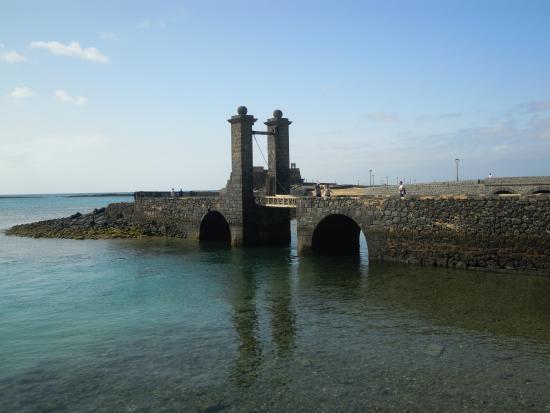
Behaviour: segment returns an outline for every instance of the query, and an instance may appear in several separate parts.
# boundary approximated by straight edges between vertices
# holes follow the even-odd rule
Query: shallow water
[[[294,238],[291,247],[234,249],[173,239],[73,241],[7,237],[0,233],[0,411],[90,411],[198,411],[550,411],[550,278],[544,278],[367,263],[367,251],[363,249],[361,257],[297,257]],[[0,199],[0,228],[23,222],[88,211],[122,198]]]

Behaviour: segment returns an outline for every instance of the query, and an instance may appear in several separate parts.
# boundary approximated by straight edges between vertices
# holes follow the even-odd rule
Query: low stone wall
[[[550,275],[550,196],[546,195],[516,197],[420,197],[408,196],[402,199],[398,197],[367,197],[320,199],[304,198],[298,201],[297,215],[298,223],[298,247],[304,253],[310,249],[315,228],[327,215],[340,214],[353,219],[361,228],[367,239],[370,257],[376,259],[448,267],[491,270],[519,271]]]
[[[135,200],[133,215],[131,219],[132,224],[138,227],[145,233],[149,235],[166,236],[199,240],[200,223],[205,215],[211,210],[220,210],[220,205],[219,198],[213,197],[183,197],[181,198],[142,198]]]
[[[517,194],[527,195],[532,194],[538,191],[550,191],[550,177],[544,176],[537,177],[522,177],[492,178],[481,180],[468,180],[410,184],[406,184],[407,194],[410,195],[481,195],[490,196],[502,191]],[[364,191],[364,195],[395,195],[399,192],[396,185],[382,185],[380,186],[366,187]]]

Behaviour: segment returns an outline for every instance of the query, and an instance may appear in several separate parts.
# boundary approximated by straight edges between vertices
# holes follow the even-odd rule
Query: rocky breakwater
[[[40,238],[96,239],[127,238],[139,238],[146,234],[133,223],[134,205],[131,203],[117,203],[109,205],[105,208],[97,209],[90,213],[85,214],[77,213],[69,217],[42,221],[26,224],[17,225],[5,231],[7,235],[23,236]]]

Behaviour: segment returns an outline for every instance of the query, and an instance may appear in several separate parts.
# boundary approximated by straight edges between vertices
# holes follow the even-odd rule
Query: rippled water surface
[[[73,241],[8,237],[0,233],[0,412],[107,412],[170,411],[201,412],[236,411],[550,411],[550,278],[467,272],[384,264],[368,264],[365,249],[360,257],[297,257],[294,243],[288,248],[264,248],[232,249],[173,239]],[[50,197],[27,199],[0,199],[0,229],[22,222],[87,211],[123,199]]]

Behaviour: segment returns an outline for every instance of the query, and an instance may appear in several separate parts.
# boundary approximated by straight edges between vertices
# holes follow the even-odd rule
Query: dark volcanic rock
[[[132,204],[119,203],[121,204],[111,204],[108,208],[95,209],[92,213],[86,214],[76,213],[67,218],[54,219],[26,224],[17,225],[5,231],[7,235],[24,236],[39,238],[56,238],[89,239],[130,238],[138,238],[144,235],[142,231],[131,223],[131,219],[133,208]]]

